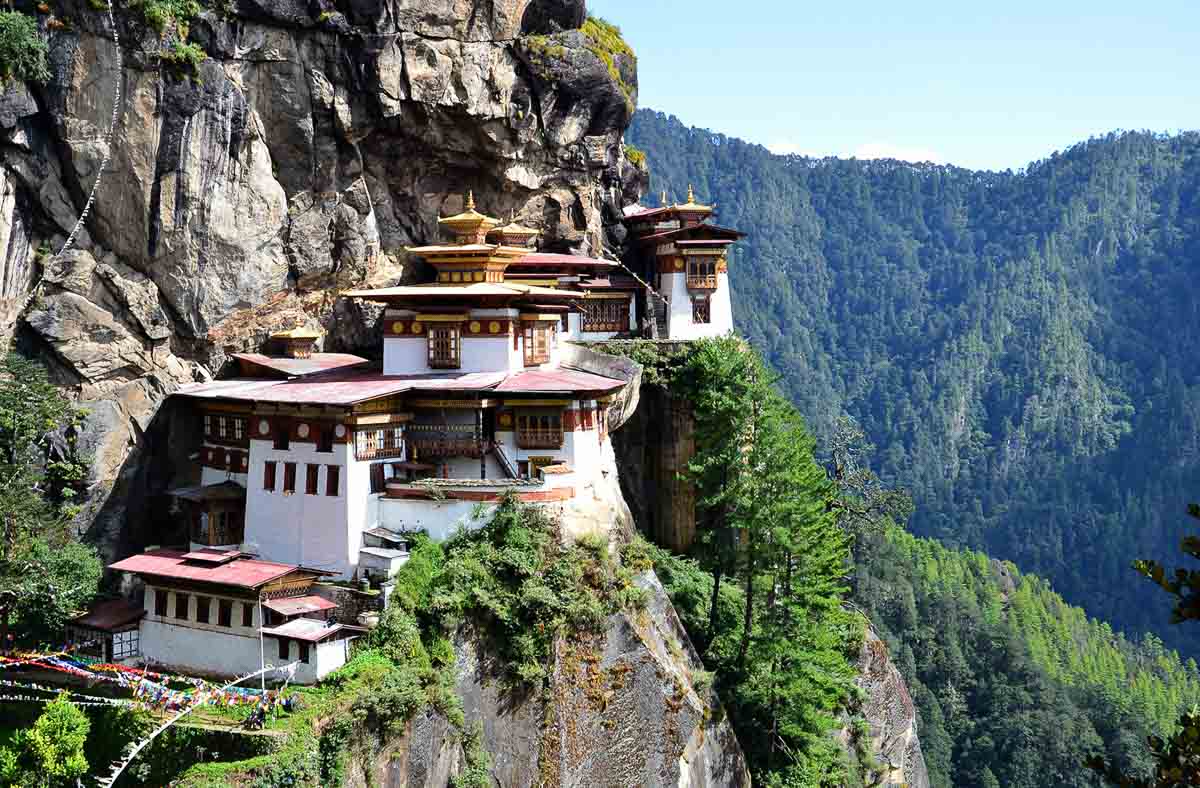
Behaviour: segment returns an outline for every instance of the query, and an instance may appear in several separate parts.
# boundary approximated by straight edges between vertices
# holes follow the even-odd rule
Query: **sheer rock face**
[[[909,788],[929,788],[930,782],[919,739],[917,711],[903,678],[889,657],[886,645],[872,629],[868,628],[857,662],[859,676],[857,683],[866,696],[859,713],[869,726],[869,739],[865,744],[874,764],[866,764],[874,779],[868,784],[879,786],[905,786]],[[842,742],[849,744],[849,732],[843,730]]]
[[[226,17],[209,10],[191,22],[192,35],[209,55],[192,79],[159,63],[160,39],[130,16],[118,17],[123,49],[118,54],[104,15],[82,0],[65,0],[56,11],[71,27],[48,32],[52,78],[45,85],[0,84],[0,336],[47,358],[60,382],[75,389],[103,432],[83,437],[96,450],[89,513],[100,545],[114,551],[126,518],[119,505],[134,507],[158,490],[139,489],[142,436],[161,399],[180,384],[216,374],[230,351],[259,349],[270,330],[302,324],[324,327],[329,348],[377,353],[376,309],[338,302],[330,294],[349,285],[392,283],[413,274],[402,247],[437,239],[437,216],[458,211],[469,188],[483,210],[541,228],[543,249],[593,253],[619,237],[620,205],[637,194],[645,175],[625,161],[621,137],[630,117],[637,75],[630,58],[619,57],[619,82],[576,29],[586,16],[582,0],[351,0],[338,6],[304,0],[234,0]],[[107,152],[112,157],[76,251],[47,265],[79,215]],[[526,53],[533,41],[553,41],[553,56],[532,67]],[[117,78],[122,93],[112,151],[105,141]],[[127,486],[107,505],[108,493],[124,480]],[[40,279],[43,287],[26,309],[29,292]]]
[[[660,583],[651,571],[639,577],[639,585],[648,592],[647,609],[635,615],[617,614],[610,617],[602,632],[587,638],[558,641],[546,692],[522,695],[509,692],[499,679],[487,645],[465,633],[457,642],[459,689],[468,719],[481,723],[485,747],[493,755],[492,774],[497,784],[514,788],[616,786],[707,788],[748,788],[750,780],[739,745],[712,689],[693,681],[702,665]]]

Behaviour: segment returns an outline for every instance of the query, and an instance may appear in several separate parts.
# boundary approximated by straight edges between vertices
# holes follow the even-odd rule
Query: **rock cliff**
[[[51,360],[58,381],[72,388],[91,412],[82,442],[93,458],[90,501],[82,522],[92,524],[92,537],[109,555],[131,542],[129,517],[163,480],[144,465],[146,435],[158,405],[175,386],[218,373],[228,352],[259,347],[269,331],[302,323],[327,329],[326,347],[375,352],[374,313],[331,297],[344,286],[397,281],[413,273],[403,247],[436,238],[438,214],[457,211],[468,188],[493,215],[515,215],[541,230],[544,249],[595,253],[621,237],[620,208],[636,196],[646,174],[626,162],[621,138],[637,99],[634,59],[580,30],[586,16],[582,0],[306,0],[208,2],[187,28],[207,55],[192,75],[169,62],[174,33],[160,35],[117,0],[118,54],[105,13],[86,0],[57,0],[23,9],[37,16],[49,42],[51,77],[45,84],[0,84],[0,334]],[[77,249],[55,261],[52,256],[76,221],[107,152],[112,157]],[[116,80],[122,89],[111,151],[106,143]]]
[[[868,729],[862,732],[863,740],[850,747],[854,733],[847,728],[840,737],[853,755],[864,754],[858,767],[867,786],[897,786],[905,788],[929,788],[930,782],[918,734],[918,718],[917,711],[903,678],[889,657],[887,646],[869,626],[856,661],[859,675],[857,683],[864,696],[858,712]]]

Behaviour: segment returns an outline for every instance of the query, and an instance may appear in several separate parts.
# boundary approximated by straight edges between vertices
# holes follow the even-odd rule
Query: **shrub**
[[[640,169],[647,169],[647,162],[646,153],[642,150],[631,144],[625,144],[624,151],[626,159],[634,166]]]
[[[26,14],[13,11],[0,11],[0,83],[15,79],[34,82],[44,82],[49,79],[50,73],[47,64],[47,53],[45,41],[40,37],[35,20]]]
[[[159,51],[160,61],[166,66],[176,72],[179,76],[190,79],[198,77],[200,65],[207,59],[207,55],[199,45],[192,43],[177,42]]]
[[[542,686],[555,636],[597,629],[610,613],[642,606],[645,594],[634,584],[633,572],[613,561],[606,541],[586,538],[574,546],[562,543],[554,523],[541,508],[520,504],[511,496],[502,501],[490,523],[480,530],[461,532],[445,544],[445,567],[434,583],[431,608],[447,631],[466,621],[476,624],[491,641],[509,669],[509,678],[520,684]]]

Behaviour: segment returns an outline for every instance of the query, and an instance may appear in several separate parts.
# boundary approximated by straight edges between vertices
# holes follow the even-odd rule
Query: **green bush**
[[[502,501],[489,525],[479,530],[461,532],[445,544],[445,566],[433,584],[432,609],[447,632],[468,621],[476,625],[491,640],[515,683],[541,687],[556,635],[597,629],[609,614],[643,605],[644,593],[635,586],[633,573],[612,560],[606,541],[586,538],[576,545],[565,545],[543,509],[520,504],[511,496]]]
[[[47,53],[45,41],[40,36],[34,18],[22,13],[13,11],[0,11],[0,83],[14,79],[35,82],[45,82],[50,76],[47,64]]]
[[[200,65],[207,59],[207,55],[201,47],[194,43],[175,42],[171,45],[160,50],[159,55],[160,61],[179,75],[186,78],[198,78]]]
[[[187,27],[191,19],[201,12],[202,6],[198,0],[130,0],[128,7],[140,13],[144,23],[163,36],[173,31],[180,38],[186,38]]]
[[[624,147],[625,158],[632,164],[639,169],[647,169],[647,164],[646,153],[642,150],[631,144],[626,144]]]

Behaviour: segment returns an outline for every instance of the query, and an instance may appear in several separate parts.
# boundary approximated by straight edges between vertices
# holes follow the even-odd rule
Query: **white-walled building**
[[[623,509],[607,420],[610,404],[628,382],[568,365],[584,353],[566,342],[637,336],[645,323],[646,283],[617,262],[531,251],[534,231],[479,214],[468,196],[465,212],[441,220],[454,242],[408,250],[434,267],[437,279],[429,283],[349,292],[342,295],[382,303],[382,369],[355,355],[313,352],[321,334],[300,328],[273,335],[277,354],[236,353],[237,376],[180,388],[173,397],[194,418],[200,437],[195,466],[179,474],[173,509],[187,525],[187,544],[178,550],[154,550],[110,566],[142,578],[141,618],[126,609],[120,636],[103,641],[155,664],[222,676],[248,673],[265,663],[300,663],[294,681],[315,681],[344,662],[356,628],[340,627],[330,619],[332,605],[310,592],[318,576],[341,581],[388,581],[407,560],[406,534],[422,530],[439,540],[482,524],[505,495],[558,508],[568,533],[603,532]],[[671,338],[717,335],[732,328],[723,254],[738,233],[699,222],[707,208],[690,203],[666,209],[677,227],[634,221],[660,270],[655,278],[689,314],[668,313]],[[109,615],[79,621],[79,638],[94,637]],[[709,310],[700,321],[694,303],[702,290]]]
[[[651,209],[636,207],[627,211],[625,221],[638,248],[642,268],[666,303],[666,340],[688,340],[722,336],[733,331],[732,305],[728,277],[728,250],[743,234],[735,230],[708,223],[714,207],[696,203],[693,190],[689,187],[687,203],[666,206]]]
[[[351,640],[364,630],[332,621],[325,615],[334,605],[310,593],[313,584],[323,573],[293,565],[255,559],[238,552],[207,549],[187,552],[159,549],[135,555],[111,565],[111,569],[137,575],[143,586],[138,653],[121,656],[165,669],[195,672],[216,677],[235,677],[258,671],[263,667],[296,664],[289,679],[296,683],[312,683],[346,663]]]

